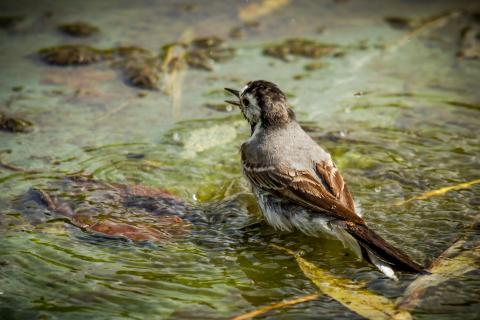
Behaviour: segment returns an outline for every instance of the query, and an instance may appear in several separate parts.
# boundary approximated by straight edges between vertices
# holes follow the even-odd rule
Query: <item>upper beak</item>
[[[223,88],[227,91],[231,93],[237,97],[238,98],[240,98],[240,94],[238,90],[236,90],[228,88]]]

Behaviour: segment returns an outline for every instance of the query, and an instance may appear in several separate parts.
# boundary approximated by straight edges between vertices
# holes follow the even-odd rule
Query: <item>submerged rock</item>
[[[58,27],[59,30],[64,33],[70,36],[75,37],[88,37],[99,32],[99,28],[95,26],[85,22],[73,22],[75,23],[70,23],[60,24]]]
[[[21,22],[26,18],[23,16],[0,16],[0,29],[9,30],[13,29]]]
[[[51,47],[39,50],[38,53],[41,59],[45,62],[54,65],[59,65],[63,66],[70,65],[85,65],[90,64],[101,61],[104,57],[104,55],[102,51],[89,46],[83,45],[65,45],[59,46]]]
[[[105,55],[109,57],[116,56],[123,58],[142,57],[151,57],[152,53],[147,49],[141,47],[135,46],[120,46],[114,48],[105,50],[103,51]]]
[[[197,50],[193,50],[186,53],[186,61],[189,66],[193,68],[198,69],[209,71],[212,71],[213,69],[210,57],[209,56],[209,50],[201,49],[195,49]]]
[[[158,64],[160,62],[156,59],[152,58],[141,59],[133,58],[135,59],[130,59],[123,63],[123,71],[128,82],[133,86],[145,89],[156,89],[158,86],[158,82],[160,78],[160,68]]]
[[[234,57],[235,51],[233,48],[216,48],[212,49],[197,49],[189,50],[186,54],[186,61],[189,66],[193,68],[209,71],[213,71],[213,62],[226,62]]]
[[[148,50],[140,47],[132,46],[122,46],[104,50],[97,49],[89,46],[81,45],[63,45],[65,46],[52,47],[43,49],[38,52],[43,61],[50,64],[63,66],[74,65],[85,65],[106,60],[114,60],[113,67],[119,67],[123,72],[128,83],[139,88],[150,89],[156,89],[160,76],[160,59]]]
[[[234,39],[238,39],[243,38],[246,33],[258,28],[260,24],[259,23],[258,21],[249,21],[242,24],[238,26],[232,27],[229,32],[229,37]]]
[[[185,54],[185,60],[189,67],[209,71],[213,71],[213,62],[225,62],[233,58],[235,54],[235,49],[222,46],[223,40],[212,35],[211,37],[199,38],[192,40]]]
[[[112,65],[121,69],[128,83],[133,86],[144,89],[157,89],[161,71],[162,63],[161,59],[150,51],[144,48],[135,46],[122,46],[110,49],[104,51],[105,55],[116,60],[116,62]]]
[[[409,30],[414,28],[414,27],[418,26],[419,22],[418,21],[413,19],[396,16],[388,16],[384,18],[384,21],[391,27],[395,29],[405,30]]]
[[[180,240],[195,231],[202,233],[206,232],[213,224],[216,233],[220,224],[236,225],[236,229],[251,222],[245,206],[234,199],[226,200],[195,206],[161,188],[150,187],[139,185],[128,185],[104,182],[93,179],[90,175],[81,173],[68,176],[63,179],[51,182],[45,189],[31,188],[27,193],[16,200],[14,207],[22,214],[24,221],[39,229],[56,221],[62,221],[83,231],[91,234],[137,241],[162,242]]]
[[[0,114],[0,130],[8,131],[11,132],[15,132],[24,133],[32,131],[33,125],[32,123],[26,120],[18,118],[9,117],[1,113]]]
[[[296,56],[300,56],[310,58],[319,58],[329,54],[333,53],[337,46],[332,44],[328,44],[322,43],[307,39],[295,38],[293,39],[288,39],[281,43],[269,45],[264,48],[263,53],[266,55],[286,61],[288,61],[290,55]]]
[[[461,30],[460,39],[460,48],[457,54],[457,56],[461,58],[472,59],[476,59],[480,58],[480,14],[473,14],[469,17],[470,23]]]
[[[209,36],[211,37],[198,38],[194,39],[191,44],[196,47],[201,48],[210,48],[219,47],[224,41],[218,37],[214,36]]]
[[[42,49],[37,52],[43,61],[49,64],[62,66],[75,65],[86,65],[105,60],[113,60],[111,66],[120,68],[129,84],[144,89],[157,89],[162,71],[169,74],[184,68],[187,65],[192,68],[211,71],[215,62],[222,63],[234,57],[235,49],[222,46],[223,40],[215,36],[195,39],[190,44],[180,43],[175,43],[164,45],[160,54],[155,54],[145,48],[134,46],[121,46],[103,50],[84,45],[66,45]]]

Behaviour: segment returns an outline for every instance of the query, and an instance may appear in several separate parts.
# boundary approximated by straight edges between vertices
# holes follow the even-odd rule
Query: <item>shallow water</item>
[[[36,126],[31,134],[0,132],[0,161],[32,171],[19,173],[0,167],[0,319],[79,319],[90,318],[142,319],[146,318],[199,319],[228,318],[271,303],[318,290],[303,274],[292,257],[269,246],[271,242],[303,253],[303,257],[335,275],[368,282],[369,289],[395,300],[415,277],[402,274],[398,283],[384,278],[375,268],[357,260],[336,241],[310,238],[297,234],[277,234],[265,225],[245,227],[259,220],[258,212],[240,172],[238,147],[250,132],[242,117],[233,111],[221,112],[204,107],[208,103],[220,103],[224,98],[222,87],[241,88],[246,81],[261,78],[276,82],[287,93],[298,118],[313,137],[333,154],[366,221],[386,239],[404,249],[416,260],[426,265],[465,233],[478,242],[478,232],[467,231],[479,211],[480,185],[401,205],[393,204],[424,192],[480,178],[480,90],[480,60],[457,59],[460,31],[466,23],[464,13],[447,20],[443,25],[427,29],[405,42],[399,41],[409,31],[393,29],[382,20],[387,16],[426,18],[454,9],[480,10],[473,1],[426,1],[418,4],[408,1],[323,1],[296,1],[257,19],[259,26],[246,28],[242,39],[229,39],[229,30],[242,24],[238,14],[252,2],[197,1],[190,7],[179,1],[145,2],[133,5],[128,1],[5,1],[0,4],[1,15],[23,15],[26,19],[13,31],[0,30],[0,79],[1,111],[30,120]],[[95,180],[113,183],[138,184],[170,190],[206,217],[185,235],[160,242],[138,242],[103,236],[74,226],[43,207],[30,208],[21,201],[32,186],[68,195],[59,185],[66,175],[80,171],[92,174]],[[141,90],[126,84],[119,71],[103,63],[80,67],[56,67],[43,64],[34,53],[42,47],[78,42],[105,49],[120,44],[140,46],[158,52],[160,47],[175,40],[217,35],[238,51],[231,61],[215,64],[213,72],[187,69],[175,83],[181,94],[171,97],[162,90]],[[415,319],[461,318],[474,320],[480,316],[480,274],[477,269],[430,289],[412,314]],[[345,55],[321,57],[325,67],[308,73],[303,67],[316,59],[298,58],[286,62],[262,55],[263,46],[290,37],[302,37],[339,45]],[[326,295],[312,301],[269,312],[261,317],[278,319],[361,318]],[[79,20],[90,22],[102,29],[99,35],[79,40],[60,34],[54,27],[59,23]],[[102,202],[95,192],[86,191],[80,200],[88,210],[101,210],[106,217],[117,213],[117,204]],[[388,51],[378,47],[383,44],[391,45]]]

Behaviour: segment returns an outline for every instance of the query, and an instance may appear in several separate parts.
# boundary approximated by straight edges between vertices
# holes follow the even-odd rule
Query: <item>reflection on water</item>
[[[22,133],[0,132],[0,318],[125,318],[224,319],[267,304],[318,291],[287,252],[272,249],[271,243],[302,253],[302,257],[335,276],[366,282],[369,290],[394,300],[400,296],[415,277],[403,274],[399,282],[392,282],[342,248],[338,241],[311,238],[298,234],[279,234],[260,222],[257,209],[240,172],[238,148],[250,131],[239,114],[222,106],[224,87],[240,87],[248,80],[262,78],[276,82],[286,93],[304,128],[333,155],[369,224],[387,239],[405,250],[416,260],[427,264],[463,235],[468,241],[462,246],[465,251],[478,247],[478,232],[469,228],[478,213],[480,196],[478,183],[434,197],[395,205],[427,191],[479,179],[479,61],[474,58],[477,45],[467,33],[477,29],[479,7],[473,2],[428,1],[416,4],[405,1],[382,2],[350,1],[269,1],[203,2],[165,1],[161,3],[99,2],[12,1],[0,3],[1,93],[0,113],[33,123],[33,132]],[[413,318],[478,318],[480,286],[478,268],[430,288],[412,312]],[[36,53],[39,49],[67,44],[79,44],[112,51],[98,63],[82,66],[51,66],[42,62]],[[327,295],[314,300],[269,312],[263,316],[277,319],[360,318]],[[140,71],[153,65],[158,66],[153,77],[157,85],[137,88],[124,69]],[[99,28],[91,36],[73,37],[56,26],[80,21],[87,23],[75,28]],[[49,206],[37,192],[42,190],[53,198]],[[165,189],[173,195],[175,203],[165,202]],[[225,48],[235,48],[234,55],[224,59]],[[139,83],[144,80],[142,72],[134,74]],[[89,176],[79,182],[70,176]]]

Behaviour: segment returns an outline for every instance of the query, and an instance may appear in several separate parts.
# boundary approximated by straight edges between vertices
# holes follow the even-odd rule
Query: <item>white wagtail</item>
[[[236,96],[239,101],[225,101],[239,107],[251,127],[251,137],[241,145],[241,157],[243,174],[250,183],[262,213],[268,224],[279,230],[290,231],[297,229],[310,236],[325,234],[335,237],[354,250],[362,258],[373,264],[388,277],[396,279],[394,270],[418,273],[424,272],[424,268],[410,259],[407,254],[388,243],[368,227],[363,219],[356,211],[353,199],[339,171],[332,160],[330,154],[321,148],[298,124],[284,94],[275,84],[261,80],[249,82],[241,91],[225,88],[229,92]]]

